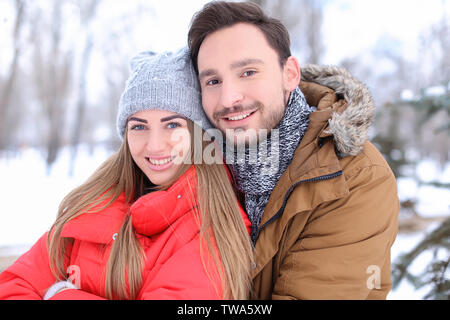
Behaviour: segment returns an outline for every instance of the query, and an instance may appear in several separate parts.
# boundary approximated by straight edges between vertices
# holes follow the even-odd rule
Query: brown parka
[[[311,114],[309,127],[295,153],[291,163],[280,179],[269,199],[263,215],[255,248],[255,262],[253,272],[253,299],[385,299],[391,288],[391,272],[390,249],[397,235],[399,204],[395,177],[381,154],[367,139],[367,134],[373,119],[374,108],[372,99],[366,87],[344,70],[336,67],[310,65],[302,68],[302,79],[300,87],[310,105],[318,108]]]

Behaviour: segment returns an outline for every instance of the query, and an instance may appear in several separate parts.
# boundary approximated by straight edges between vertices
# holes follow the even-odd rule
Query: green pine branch
[[[432,290],[423,298],[428,299],[433,298],[435,299],[450,298],[450,282],[446,275],[448,267],[450,263],[450,254],[445,260],[435,259],[430,263],[422,274],[418,275],[414,275],[408,271],[408,268],[419,255],[428,250],[435,250],[435,252],[441,249],[445,249],[447,253],[450,252],[450,218],[448,218],[437,228],[428,235],[408,253],[402,255],[398,257],[392,266],[392,273],[393,289],[397,288],[401,281],[405,279],[415,287],[420,288],[426,285],[432,285]]]

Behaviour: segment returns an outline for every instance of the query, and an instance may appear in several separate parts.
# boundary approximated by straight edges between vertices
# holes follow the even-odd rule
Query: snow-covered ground
[[[105,150],[95,149],[92,155],[87,150],[81,147],[72,178],[68,176],[70,160],[70,153],[68,149],[63,150],[48,176],[45,163],[39,151],[32,149],[25,149],[17,156],[6,157],[0,158],[0,197],[3,205],[0,211],[0,247],[7,246],[28,245],[34,243],[42,234],[48,230],[56,217],[59,204],[66,194],[86,180],[94,171],[109,155]]]
[[[69,178],[69,150],[64,150],[53,167],[51,173],[47,175],[44,161],[39,151],[32,149],[23,149],[19,155],[13,156],[4,156],[0,158],[0,195],[2,206],[0,210],[0,257],[23,254],[45,232],[49,229],[55,218],[59,204],[65,195],[75,187],[81,184],[111,153],[102,149],[94,149],[91,154],[86,148],[80,148],[73,176]],[[400,200],[415,199],[419,202],[417,207],[421,215],[428,216],[450,216],[450,190],[444,190],[426,186],[419,186],[413,179],[402,179],[398,181]],[[438,225],[436,223],[429,226],[425,231],[409,234],[399,234],[392,248],[392,260],[412,248],[430,231]],[[427,181],[436,180],[446,183],[450,182],[450,164],[441,171],[430,161],[423,161],[418,167],[418,174],[421,180]],[[407,281],[402,281],[399,287],[388,295],[388,299],[421,299],[428,291],[428,287],[417,291]],[[410,270],[415,274],[421,273],[432,257],[430,252],[424,252],[413,264]]]

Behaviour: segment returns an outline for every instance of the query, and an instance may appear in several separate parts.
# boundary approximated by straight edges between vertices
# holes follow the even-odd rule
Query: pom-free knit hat
[[[158,54],[148,51],[143,52],[131,59],[131,76],[127,81],[126,86],[119,103],[119,108],[117,118],[117,130],[121,138],[123,138],[128,118],[137,112],[145,110],[162,110],[169,111],[183,115],[194,122],[205,130],[213,128],[202,108],[200,87],[197,76],[192,64],[188,48],[186,47],[174,53],[169,52]]]

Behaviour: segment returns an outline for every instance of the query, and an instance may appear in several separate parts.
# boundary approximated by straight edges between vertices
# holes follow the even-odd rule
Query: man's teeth
[[[233,117],[226,118],[229,120],[235,121],[244,119],[248,117],[248,115],[249,117],[251,113],[248,114],[244,114]]]
[[[149,162],[155,165],[163,165],[168,163],[174,159],[172,158],[168,158],[161,160],[157,160],[149,158],[148,157]]]

